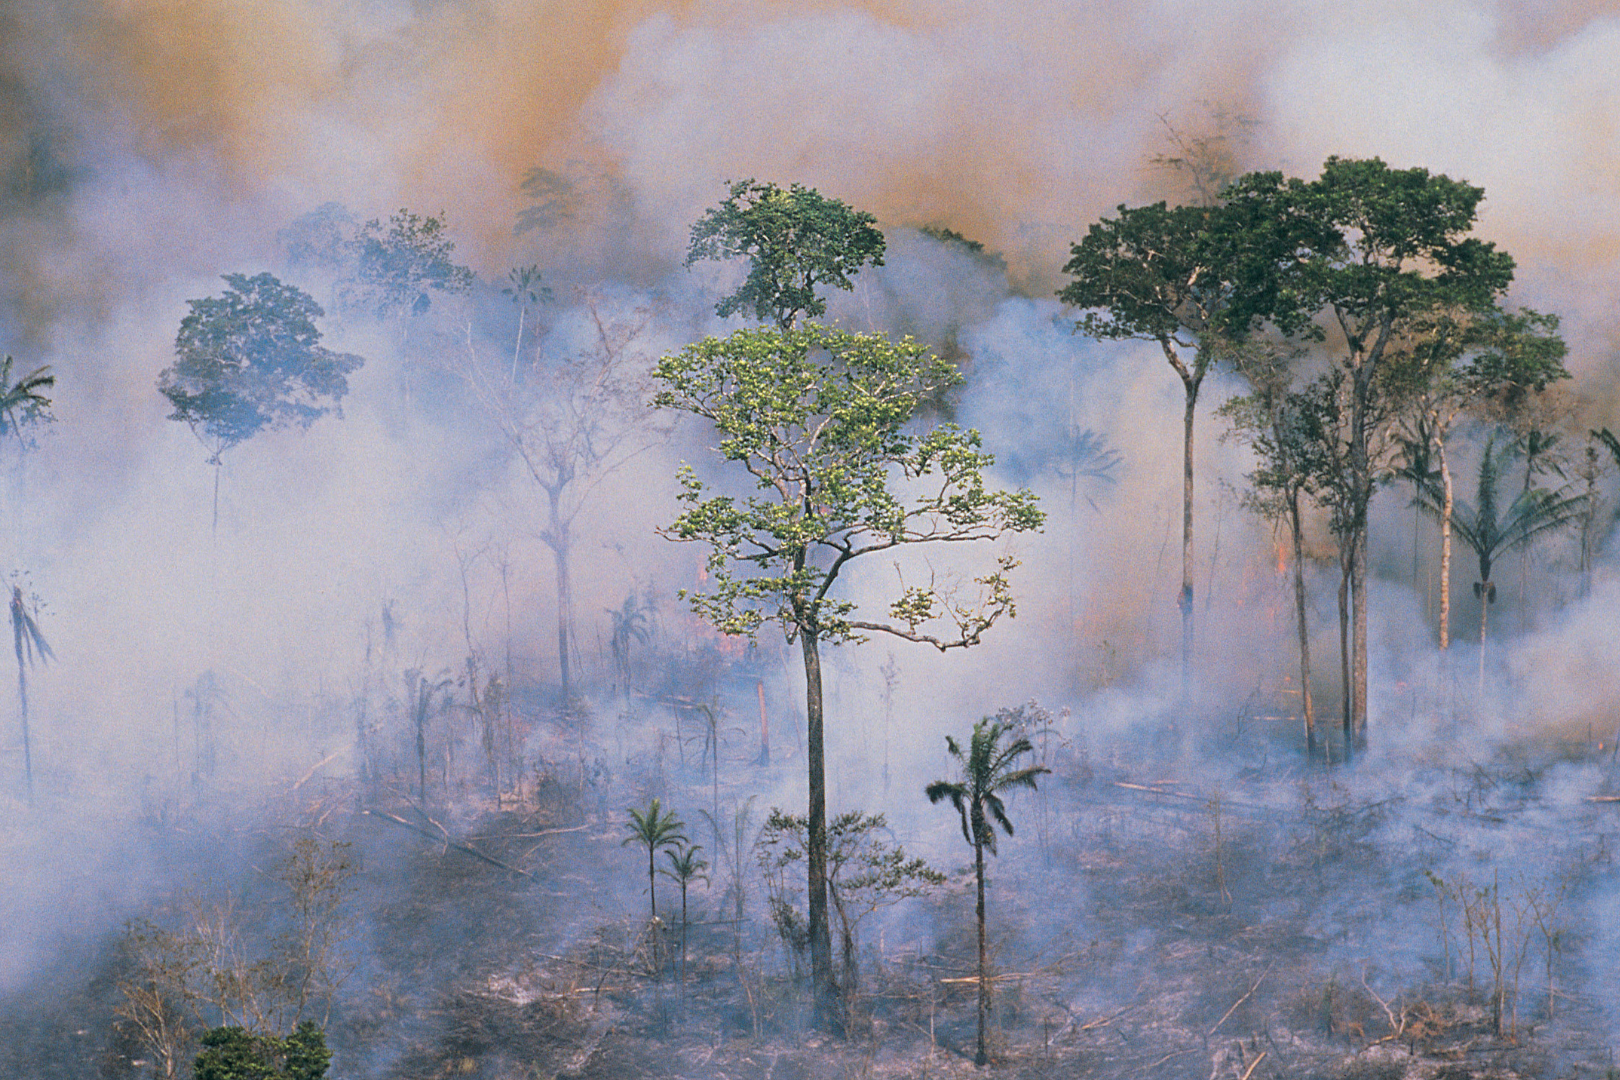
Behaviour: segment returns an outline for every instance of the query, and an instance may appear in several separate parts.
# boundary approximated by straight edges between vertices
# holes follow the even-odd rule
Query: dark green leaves
[[[177,362],[160,375],[158,389],[175,407],[170,419],[185,421],[218,458],[225,450],[267,428],[306,427],[335,408],[348,389],[347,376],[363,364],[361,357],[335,353],[319,345],[321,335],[313,323],[323,312],[309,295],[265,272],[250,278],[237,273],[223,276],[230,287],[223,296],[188,302],[192,312],[182,320],[176,340]]]
[[[796,184],[785,190],[774,184],[749,180],[731,182],[728,197],[709,211],[693,226],[686,265],[702,260],[747,258],[751,267],[740,290],[721,300],[715,311],[723,317],[740,312],[787,329],[802,315],[816,318],[826,312],[826,301],[816,295],[816,286],[827,285],[847,291],[853,288],[849,279],[865,264],[882,265],[885,242],[873,216]]]

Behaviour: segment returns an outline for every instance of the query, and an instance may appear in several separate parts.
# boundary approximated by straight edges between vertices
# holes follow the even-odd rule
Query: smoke
[[[654,313],[635,347],[646,361],[720,327],[711,307],[727,268],[683,269],[689,226],[731,178],[803,183],[876,214],[889,234],[889,259],[831,305],[845,323],[916,335],[961,363],[968,377],[953,418],[982,429],[1003,481],[1033,485],[1051,517],[1045,534],[1018,542],[1020,615],[963,656],[895,646],[896,689],[882,731],[892,773],[872,773],[887,645],[839,649],[828,663],[832,710],[862,722],[831,730],[841,801],[870,805],[940,775],[943,735],[1011,701],[1060,702],[1093,743],[1136,738],[1178,707],[1180,385],[1152,346],[1088,342],[1053,298],[1070,244],[1114,205],[1184,195],[1186,174],[1163,162],[1200,145],[1234,171],[1272,167],[1311,177],[1327,155],[1369,155],[1466,179],[1487,189],[1480,231],[1519,260],[1514,300],[1564,317],[1577,428],[1620,422],[1613,363],[1620,307],[1615,64],[1620,22],[1605,4],[1386,0],[1347,20],[1338,5],[983,3],[540,3],[506,0],[178,3],[167,0],[18,0],[0,13],[0,350],[56,373],[55,423],[0,448],[3,569],[26,570],[59,660],[30,681],[39,802],[73,839],[79,871],[49,869],[44,840],[8,835],[0,858],[15,881],[4,921],[36,943],[73,921],[112,927],[165,878],[111,873],[119,849],[162,786],[198,770],[198,680],[212,672],[234,709],[218,768],[241,784],[291,784],[318,760],[342,776],[360,768],[351,705],[370,680],[459,668],[471,648],[554,682],[555,589],[543,494],[513,461],[460,371],[512,350],[510,310],[492,289],[466,301],[435,300],[436,330],[343,318],[320,276],[288,265],[277,234],[304,212],[337,201],[360,222],[406,208],[447,218],[457,254],[489,284],[534,263],[557,289],[538,348],[555,356],[590,347],[591,313]],[[367,356],[338,419],[256,437],[225,456],[216,534],[207,455],[154,390],[188,301],[221,292],[220,274],[264,269],[296,279],[329,308],[327,345]],[[1201,700],[1218,713],[1292,675],[1292,608],[1276,534],[1239,502],[1249,462],[1211,413],[1238,385],[1215,377],[1205,387],[1196,443]],[[603,480],[577,518],[574,612],[588,679],[607,683],[608,612],[652,590],[662,632],[700,654],[721,646],[678,611],[673,592],[697,583],[698,554],[653,534],[672,515],[672,469],[709,452],[702,433],[685,427]],[[1458,742],[1484,758],[1502,738],[1610,731],[1602,673],[1613,669],[1612,557],[1590,595],[1554,609],[1581,588],[1564,540],[1531,556],[1556,587],[1530,599],[1534,617],[1501,622],[1480,728]],[[1382,496],[1375,529],[1374,750],[1385,767],[1458,736],[1435,725],[1426,699],[1433,593],[1408,571],[1414,524],[1400,495]],[[1332,669],[1335,568],[1319,558],[1310,573],[1319,671]],[[786,745],[797,675],[773,644],[758,666]],[[0,739],[0,785],[20,808],[20,736]],[[45,954],[12,951],[0,990],[23,984]],[[400,627],[383,672],[379,613],[392,603]],[[1086,474],[1074,454],[1084,433],[1111,455]],[[1459,570],[1458,625],[1475,617]]]

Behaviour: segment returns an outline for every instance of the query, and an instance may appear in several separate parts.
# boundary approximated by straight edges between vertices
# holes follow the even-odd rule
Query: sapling
[[[681,954],[680,981],[684,984],[686,969],[688,910],[687,901],[689,884],[695,880],[701,880],[708,884],[709,878],[705,872],[710,865],[700,858],[701,844],[677,848],[666,848],[664,853],[670,865],[660,871],[681,886],[681,931],[680,944]]]

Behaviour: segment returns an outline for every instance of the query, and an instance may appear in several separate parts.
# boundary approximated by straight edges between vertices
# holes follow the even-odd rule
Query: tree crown
[[[800,632],[835,641],[857,637],[860,630],[885,631],[941,647],[971,644],[1000,615],[1014,613],[1004,574],[1014,563],[1003,558],[1002,571],[975,581],[982,593],[967,603],[943,588],[906,587],[889,610],[895,625],[854,621],[852,603],[828,599],[827,592],[849,559],[914,543],[982,540],[1039,527],[1043,519],[1030,492],[993,490],[982,475],[994,459],[982,451],[978,434],[946,424],[921,434],[911,427],[917,412],[934,393],[961,380],[956,371],[916,343],[810,325],[794,330],[750,329],[702,341],[660,361],[654,376],[665,385],[653,404],[697,414],[714,424],[722,458],[742,464],[762,494],[738,498],[714,494],[688,465],[680,471],[682,512],[663,533],[671,539],[709,543],[710,592],[687,597],[697,612],[725,633],[751,635],[767,620],[780,622],[792,637]],[[954,620],[960,637],[947,641],[918,630],[937,616]]]
[[[828,285],[847,291],[853,288],[850,279],[864,264],[882,265],[886,241],[873,216],[796,183],[784,190],[776,184],[749,179],[730,183],[728,196],[693,225],[686,263],[742,257],[749,260],[749,274],[738,290],[720,301],[715,311],[724,318],[740,311],[785,329],[793,325],[800,315],[816,317],[826,313],[826,301],[815,293],[817,286]]]
[[[310,426],[318,418],[337,409],[348,388],[347,376],[363,364],[362,357],[334,352],[319,345],[321,334],[313,322],[324,313],[311,296],[265,272],[251,277],[240,274],[223,275],[229,287],[222,296],[187,302],[191,312],[181,322],[176,341],[177,362],[161,373],[157,387],[175,408],[169,419],[186,422],[212,452],[215,463],[224,451],[267,428]]]

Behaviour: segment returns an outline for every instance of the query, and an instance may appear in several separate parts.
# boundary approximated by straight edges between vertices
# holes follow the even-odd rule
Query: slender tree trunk
[[[656,878],[655,851],[653,845],[648,844],[648,853],[649,892],[650,910],[650,922],[655,921],[657,917],[656,910],[655,884]]]
[[[216,455],[214,466],[214,472],[211,537],[217,540],[217,532],[219,505],[220,476],[222,463]]]
[[[1481,700],[1485,691],[1485,683],[1488,613],[1490,601],[1491,582],[1487,580],[1481,584],[1480,593],[1481,614],[1480,618],[1479,668],[1478,673],[1478,692]]]
[[[768,717],[762,678],[757,683],[757,692],[759,711],[760,749],[756,764],[766,766],[770,761],[770,746]]]
[[[552,501],[552,547],[556,571],[557,611],[557,637],[561,706],[564,712],[570,710],[572,701],[570,661],[570,631],[571,590],[568,525],[560,521],[555,500]]]
[[[1357,538],[1352,562],[1353,648],[1354,675],[1353,722],[1356,750],[1360,752],[1366,750],[1368,738],[1368,646],[1367,549],[1366,528],[1364,519]]]
[[[1452,517],[1454,510],[1454,489],[1443,442],[1438,442],[1438,451],[1443,493],[1443,502],[1440,526],[1441,550],[1439,634],[1439,648],[1443,653],[1449,649],[1449,627],[1451,596],[1450,592]]]
[[[18,680],[21,724],[25,763],[25,775],[27,795],[30,804],[34,803],[34,789],[32,777],[31,745],[25,668],[20,636],[17,640]]]
[[[1313,698],[1309,633],[1303,562],[1302,526],[1299,504],[1299,493],[1297,489],[1288,493],[1289,522],[1292,539],[1294,568],[1294,585],[1299,643],[1302,707],[1306,732],[1308,760],[1315,760],[1318,750]]]
[[[1199,385],[1196,380],[1183,377],[1186,390],[1184,413],[1182,581],[1178,604],[1181,614],[1182,706],[1186,707],[1189,694],[1195,635],[1193,594],[1194,466],[1194,433],[1195,411]]]
[[[815,629],[801,625],[799,629],[806,676],[808,786],[807,898],[814,1016],[816,1025],[827,1031],[834,1022],[837,991],[832,964],[827,889],[827,842],[824,746],[824,704],[818,637]]]
[[[1352,703],[1353,685],[1351,674],[1349,594],[1351,575],[1350,563],[1353,556],[1347,551],[1341,550],[1341,576],[1337,594],[1339,627],[1342,698],[1343,755],[1346,762],[1350,761],[1354,755],[1353,728],[1353,707]],[[1341,538],[1341,544],[1350,543],[1348,539]]]
[[[983,1067],[987,1062],[986,1031],[990,1012],[989,979],[986,932],[985,887],[985,868],[982,843],[975,843],[977,896],[976,906],[978,961],[977,1016],[977,1044],[974,1065]]]

